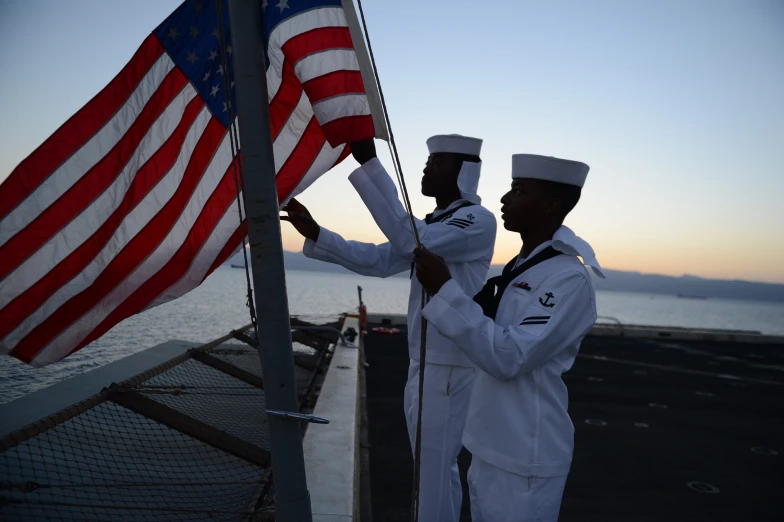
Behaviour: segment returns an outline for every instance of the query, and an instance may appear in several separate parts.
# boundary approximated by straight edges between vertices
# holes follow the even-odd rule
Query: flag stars
[[[269,6],[268,0],[263,0],[262,7],[263,11],[264,10]]]
[[[231,102],[229,100],[228,106],[226,102],[223,102],[223,111],[221,112],[228,112],[228,108],[232,107],[231,106]]]
[[[208,70],[207,70],[202,80],[203,83],[207,81],[209,79],[211,72]]]
[[[215,97],[218,93],[220,89],[219,85],[214,85],[211,90],[210,96],[213,97]]]
[[[217,70],[217,73],[222,76],[223,72],[224,72],[222,64],[220,64]]]
[[[195,52],[189,52],[187,56],[186,61],[190,62],[193,66],[195,63],[198,59]]]
[[[169,31],[168,32],[167,37],[172,39],[173,40],[180,36],[175,27],[170,27]]]
[[[216,58],[217,58],[218,54],[217,51],[210,51],[209,60],[212,61]]]
[[[276,7],[280,9],[280,13],[282,13],[286,8],[290,9],[290,7],[288,4],[289,0],[280,0]]]
[[[199,37],[200,32],[198,28],[198,26],[190,26],[190,28],[189,32],[190,36],[194,38],[195,39]]]

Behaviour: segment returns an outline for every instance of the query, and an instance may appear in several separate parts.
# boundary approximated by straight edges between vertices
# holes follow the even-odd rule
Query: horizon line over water
[[[595,289],[599,291],[621,291],[637,293],[649,293],[659,295],[692,296],[705,298],[784,303],[784,284],[736,280],[709,279],[688,275],[678,277],[659,274],[648,274],[632,271],[618,271],[611,269],[604,269],[607,278],[601,279],[591,274]],[[285,250],[284,255],[284,262],[287,269],[311,271],[317,273],[331,273],[347,275],[356,275],[344,267],[308,258],[300,252]],[[245,262],[241,253],[237,253],[224,263],[237,268],[242,268]],[[490,268],[488,278],[501,273],[503,265],[493,264]],[[408,278],[407,270],[391,278]]]
[[[0,403],[4,403],[55,383],[173,339],[206,343],[250,322],[245,302],[245,280],[243,272],[223,264],[201,286],[182,297],[126,319],[90,345],[62,361],[43,368],[33,368],[7,356],[0,359]],[[597,304],[600,316],[613,316],[628,325],[634,323],[655,326],[692,327],[744,330],[758,330],[768,334],[784,336],[784,303],[714,299],[704,300],[679,299],[673,296],[597,291]],[[363,299],[371,312],[406,314],[410,282],[402,278],[379,279],[350,274],[322,273],[287,269],[287,282],[290,314],[314,322],[327,322],[335,319],[342,313],[355,310],[358,305],[356,286],[363,286]]]
[[[662,272],[649,272],[636,269],[622,269],[605,266],[603,263],[602,267],[603,271],[619,272],[629,274],[637,274],[645,276],[651,276],[678,279],[683,278],[691,278],[705,281],[732,282],[736,282],[776,286],[784,288],[784,282],[768,281],[751,279],[708,277],[685,272],[676,275]],[[339,273],[326,270],[317,270],[297,268],[291,268],[292,270],[309,271],[324,273]],[[284,248],[285,253],[300,255],[304,257],[303,250],[292,250]],[[503,268],[508,260],[501,262],[492,262],[490,267]],[[224,263],[224,265],[234,264],[234,256]],[[329,263],[320,261],[318,262],[329,265]],[[241,255],[238,259],[242,260]]]

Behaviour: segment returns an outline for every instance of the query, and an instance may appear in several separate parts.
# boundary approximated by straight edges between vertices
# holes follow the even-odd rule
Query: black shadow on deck
[[[784,350],[782,346],[590,337],[584,341],[580,357],[564,378],[570,393],[570,412],[575,428],[575,455],[561,510],[561,522],[636,521],[784,521],[784,505],[780,502],[784,473]],[[365,339],[367,367],[367,403],[369,424],[371,495],[374,522],[404,521],[408,519],[413,465],[403,415],[403,394],[408,364],[405,330],[396,335],[369,334]],[[460,460],[463,482],[471,456],[464,450]],[[467,492],[465,486],[462,521],[469,520]]]

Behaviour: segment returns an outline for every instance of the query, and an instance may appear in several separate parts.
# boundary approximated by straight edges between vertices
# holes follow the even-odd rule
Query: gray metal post
[[[297,392],[294,369],[277,194],[264,61],[260,0],[229,0],[229,8],[234,64],[244,189],[244,197],[257,316],[259,320],[259,336],[260,354],[264,377],[267,409],[298,412]],[[300,424],[299,420],[276,416],[268,416],[275,497],[276,520],[280,522],[310,522],[312,518],[309,493],[307,489]]]

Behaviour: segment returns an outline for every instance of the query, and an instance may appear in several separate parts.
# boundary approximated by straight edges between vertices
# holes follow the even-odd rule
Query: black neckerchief
[[[475,204],[469,201],[467,201],[457,206],[453,209],[449,211],[447,211],[435,218],[433,218],[433,213],[427,214],[424,221],[428,225],[439,222],[442,222],[449,218],[457,211],[461,209],[467,207],[472,206]],[[412,262],[410,274],[410,280],[413,276],[415,266],[415,262]]]
[[[562,253],[549,246],[537,254],[523,263],[519,267],[512,269],[518,258],[513,258],[503,269],[502,275],[490,278],[482,289],[474,296],[473,300],[481,306],[485,315],[491,319],[495,319],[499,304],[506,289],[511,282],[525,271],[540,263],[562,254]]]

